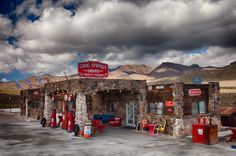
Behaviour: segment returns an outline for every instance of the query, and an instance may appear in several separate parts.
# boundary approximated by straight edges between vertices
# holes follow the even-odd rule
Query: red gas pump
[[[71,133],[73,129],[74,123],[74,114],[73,116],[74,113],[73,112],[69,112],[68,117],[68,127],[67,132]]]
[[[67,95],[65,95],[63,105],[62,120],[62,129],[67,129],[68,127],[68,114],[67,99]]]
[[[51,128],[56,128],[57,127],[56,116],[56,105],[54,97],[52,97],[52,106],[51,119]]]
[[[73,129],[74,123],[74,117],[73,102],[72,95],[70,95],[68,101],[69,101],[68,106],[68,112],[69,110],[68,115],[68,127],[67,132],[71,133]]]
[[[56,110],[55,109],[53,110],[52,111],[51,115],[52,119],[51,124],[51,128],[56,128],[57,127],[56,116]]]

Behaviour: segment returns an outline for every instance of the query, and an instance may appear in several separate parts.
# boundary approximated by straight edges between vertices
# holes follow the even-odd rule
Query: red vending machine
[[[218,142],[218,126],[216,125],[211,124],[211,122],[208,124],[207,125],[205,121],[205,123],[200,123],[200,122],[197,124],[193,124],[192,127],[192,142],[196,143],[200,143],[210,145],[217,144]],[[205,118],[204,120],[206,120]],[[198,121],[200,121],[199,119]]]

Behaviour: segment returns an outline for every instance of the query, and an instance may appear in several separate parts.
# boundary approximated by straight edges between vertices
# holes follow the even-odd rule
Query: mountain
[[[222,67],[215,67],[211,66],[205,67],[201,67],[198,65],[194,64],[190,66],[168,62],[163,62],[159,67],[154,68],[144,65],[135,64],[123,65],[113,69],[110,69],[108,79],[146,80],[149,85],[154,84],[160,84],[177,82],[191,83],[193,77],[198,77],[202,79],[204,83],[211,81],[216,81],[220,82],[220,89],[221,93],[222,105],[236,105],[236,61],[226,66]],[[21,88],[18,87],[15,82],[0,82],[0,106],[9,106],[9,97],[12,96],[12,102],[19,101],[19,96],[14,96],[19,94],[21,89],[28,89],[29,87],[26,81],[30,81],[32,84],[32,88],[35,88],[43,86],[43,83],[50,82],[54,82],[66,80],[66,77],[64,76],[42,75],[44,76],[39,76],[45,81],[40,83],[37,81],[38,77],[34,76],[29,77],[26,79],[19,81]],[[68,75],[68,79],[79,79],[78,73],[73,75]]]
[[[163,63],[148,74],[149,76],[157,78],[161,78],[170,77],[179,76],[183,74],[188,72],[188,73],[199,70],[200,69],[202,68],[198,66],[200,65],[198,65],[194,64],[190,66],[168,62],[165,62]]]
[[[16,85],[16,83],[15,81],[7,82],[0,82],[0,94],[11,94],[15,95],[19,94],[21,89],[28,89],[30,86],[30,84],[26,82],[30,82],[32,86],[30,87],[35,88],[37,88],[43,86],[44,83],[51,82],[55,82],[65,80],[65,77],[63,76],[58,76],[46,75],[42,75],[41,77],[40,75],[41,80],[44,82],[38,82],[38,78],[40,78],[36,76],[27,77],[29,78],[22,80],[19,81],[20,87]]]
[[[191,83],[193,77],[200,77],[204,82],[213,81],[220,81],[222,85],[228,87],[232,86],[232,85],[236,87],[236,83],[234,83],[236,80],[236,61],[224,67],[211,67],[213,66],[205,67],[201,67],[198,65],[194,64],[190,66],[168,62],[164,62],[159,66],[155,68],[145,65],[133,64],[123,65],[116,68],[110,71],[107,79],[122,79],[143,80],[147,80],[148,84],[165,83],[172,83],[177,81],[181,81],[187,83]],[[32,76],[24,80],[20,80],[19,82],[22,88],[17,87],[16,82],[5,82],[7,83],[0,82],[0,94],[13,94],[15,95],[20,93],[20,89],[28,89],[29,87],[26,81],[29,80],[32,84],[32,88],[36,88],[44,85],[38,82],[36,76]],[[59,81],[66,80],[65,76],[42,75],[44,76],[40,76],[45,82],[43,83],[50,82],[55,82]],[[78,73],[74,75],[69,75],[68,78],[71,79],[79,79]]]
[[[153,72],[150,73],[150,75],[155,77],[155,80],[151,81],[150,82],[149,80],[150,84],[155,83],[170,83],[178,81],[181,82],[190,83],[192,82],[192,78],[197,77],[201,78],[204,81],[202,82],[217,81],[222,82],[223,85],[227,85],[228,81],[232,86],[232,81],[236,80],[236,62],[235,62],[223,67],[215,67],[211,66],[205,67],[200,67],[197,65],[186,66],[177,64],[167,63],[168,64],[166,67],[165,63],[156,68]],[[160,72],[161,70],[165,72]],[[154,73],[156,74],[151,74]]]
[[[126,65],[120,66],[115,70],[113,71],[118,71],[128,74],[139,74],[144,75],[149,74],[152,70],[153,68],[149,66],[141,64],[130,64]]]

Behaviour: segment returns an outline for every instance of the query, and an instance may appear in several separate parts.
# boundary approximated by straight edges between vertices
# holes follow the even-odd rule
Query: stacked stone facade
[[[44,105],[44,93],[43,88],[38,88],[34,89],[22,90],[20,96],[20,102],[21,114],[22,116],[33,117],[38,119],[42,117],[43,113]],[[32,101],[36,100],[36,98],[38,102],[39,100],[39,106],[37,107],[32,107]],[[33,94],[37,92],[37,95],[35,95]]]
[[[173,109],[173,114],[165,116],[148,114],[147,89],[146,82],[144,81],[133,80],[99,79],[74,79],[70,80],[45,84],[44,88],[40,90],[41,106],[40,104],[39,112],[43,113],[47,120],[51,121],[52,97],[57,91],[61,90],[65,91],[69,95],[75,95],[76,104],[76,108],[75,112],[76,116],[75,120],[77,124],[83,127],[91,115],[98,114],[112,114],[118,117],[123,117],[123,124],[125,124],[126,110],[126,104],[130,102],[134,102],[135,112],[135,118],[136,124],[146,118],[153,119],[157,121],[164,117],[167,122],[166,129],[166,133],[178,137],[182,137],[187,135],[191,135],[191,125],[197,123],[197,115],[186,115],[184,111],[185,103],[185,95],[184,97],[185,84],[181,82],[178,82],[168,85],[170,97],[174,104]],[[219,83],[212,82],[207,85],[203,86],[209,89],[203,93],[207,96],[207,114],[203,115],[211,115],[214,123],[222,127],[219,118],[219,110],[220,100]],[[25,115],[26,110],[25,102],[31,99],[32,95],[32,91],[28,90],[21,91],[21,114]],[[173,97],[171,96],[173,91]],[[112,108],[110,107],[112,102]],[[33,111],[29,108],[30,111]]]
[[[146,82],[137,80],[131,80],[99,79],[73,79],[75,80],[64,81],[53,83],[46,84],[44,88],[46,92],[45,99],[45,104],[44,115],[48,117],[48,113],[52,110],[50,109],[51,104],[50,98],[56,91],[61,90],[65,90],[69,94],[73,94],[77,95],[76,102],[76,121],[79,125],[83,127],[90,115],[102,113],[111,113],[107,111],[107,104],[109,103],[109,99],[112,99],[115,108],[114,115],[125,118],[125,111],[126,103],[133,101],[135,104],[135,119],[138,120],[138,116],[146,113],[145,109],[139,112],[140,106],[146,106],[145,98],[146,96]]]

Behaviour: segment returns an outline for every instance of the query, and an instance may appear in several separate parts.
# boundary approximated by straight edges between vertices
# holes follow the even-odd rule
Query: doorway
[[[136,125],[135,124],[135,120],[134,107],[135,103],[132,101],[133,102],[126,103],[126,126],[128,126],[135,127]]]

